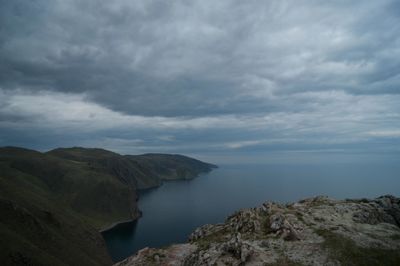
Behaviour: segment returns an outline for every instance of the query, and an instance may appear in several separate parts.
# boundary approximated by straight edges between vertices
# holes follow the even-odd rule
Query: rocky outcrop
[[[354,221],[361,223],[376,224],[384,222],[400,226],[400,199],[389,195],[380,197],[371,201],[365,200],[359,200],[359,202],[365,204],[360,204],[360,210],[355,213],[353,217]]]
[[[400,199],[392,196],[383,196],[376,199],[336,200],[321,196],[285,205],[271,202],[267,202],[256,208],[241,210],[228,217],[225,223],[213,225],[205,225],[195,230],[189,237],[189,243],[175,245],[162,249],[155,249],[147,248],[140,251],[135,255],[117,264],[122,265],[400,265],[400,230],[399,226],[400,208]]]

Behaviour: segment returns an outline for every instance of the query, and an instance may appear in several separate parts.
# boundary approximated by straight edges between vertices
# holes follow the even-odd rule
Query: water
[[[282,202],[289,202],[317,195],[326,195],[339,199],[350,198],[375,197],[385,194],[400,196],[400,164],[331,164],[327,165],[282,165],[246,166],[242,165],[230,166],[223,166],[206,175],[201,176],[191,181],[171,181],[158,188],[140,193],[139,207],[143,212],[143,217],[136,222],[122,225],[103,233],[110,253],[114,261],[119,261],[133,254],[138,250],[147,246],[154,247],[160,247],[175,243],[185,242],[188,236],[196,227],[209,223],[223,222],[228,215],[241,208],[257,206],[267,200]]]

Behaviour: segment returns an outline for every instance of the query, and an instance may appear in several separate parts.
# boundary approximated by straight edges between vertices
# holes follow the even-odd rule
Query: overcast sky
[[[301,154],[328,153],[345,159],[345,154],[385,154],[394,158],[400,155],[400,1],[370,1],[226,1],[204,0],[200,1],[62,0],[0,0],[0,146],[13,145],[45,150],[61,146],[101,147],[123,153],[168,152],[186,154],[217,162],[240,161],[245,157],[262,155],[269,160],[280,158],[301,158]]]

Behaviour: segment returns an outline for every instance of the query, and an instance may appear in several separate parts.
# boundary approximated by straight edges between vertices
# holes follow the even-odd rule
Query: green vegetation
[[[325,248],[329,251],[331,257],[339,261],[343,265],[400,265],[400,250],[390,250],[374,248],[364,248],[357,246],[355,242],[339,234],[332,232],[328,230],[319,229],[315,232],[325,239],[323,246]]]
[[[195,177],[202,173],[211,171],[215,166],[195,159],[180,155],[158,154],[130,155],[121,155],[108,151],[100,149],[89,149],[76,147],[65,149],[61,148],[50,151],[48,154],[75,162],[87,164],[91,170],[101,173],[106,173],[115,176],[124,183],[132,185],[139,189],[145,189],[161,185],[162,180],[190,179]]]
[[[276,262],[268,264],[265,264],[265,266],[303,266],[303,264],[296,262],[291,261],[290,259],[285,256],[281,256]]]
[[[136,203],[137,196],[136,192],[137,188],[149,187],[159,185],[164,178],[187,178],[190,174],[198,174],[202,170],[208,170],[212,167],[205,163],[181,156],[174,161],[174,156],[163,155],[123,156],[106,150],[77,148],[65,149],[58,149],[45,153],[14,147],[0,148],[0,260],[2,265],[108,265],[112,264],[99,230],[116,221],[137,218],[139,214]],[[163,162],[156,162],[164,157]]]
[[[109,265],[111,262],[102,239],[95,228],[84,222],[83,216],[76,212],[60,199],[59,193],[52,193],[45,182],[36,176],[27,174],[11,167],[9,161],[4,160],[2,155],[0,166],[0,233],[1,237],[0,248],[0,258],[3,265],[105,265]]]
[[[209,248],[212,242],[213,243],[221,243],[226,241],[227,240],[227,234],[230,232],[225,229],[218,231],[204,237],[198,239],[194,241],[200,250],[205,250]]]
[[[400,234],[394,234],[389,237],[393,240],[400,240]]]

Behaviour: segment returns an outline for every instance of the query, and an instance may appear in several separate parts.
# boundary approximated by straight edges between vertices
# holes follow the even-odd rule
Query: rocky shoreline
[[[336,200],[320,196],[285,205],[272,202],[267,202],[256,208],[241,210],[228,217],[224,223],[212,225],[205,225],[195,230],[190,236],[187,243],[174,245],[162,249],[146,248],[141,250],[135,255],[114,265],[119,266],[144,265],[400,265],[400,199],[393,196],[386,195],[375,199],[358,199]]]

